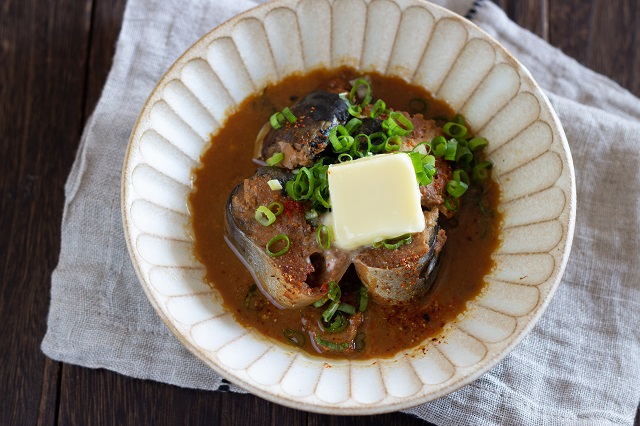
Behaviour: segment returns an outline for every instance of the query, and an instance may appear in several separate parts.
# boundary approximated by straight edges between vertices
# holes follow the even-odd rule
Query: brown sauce
[[[359,76],[351,70],[318,71],[302,76],[293,76],[246,100],[212,139],[210,146],[201,158],[201,165],[195,172],[194,189],[189,198],[197,259],[206,266],[206,281],[221,293],[225,303],[239,322],[283,343],[291,343],[285,336],[284,330],[301,330],[305,309],[323,309],[310,307],[300,310],[277,309],[255,287],[249,272],[226,244],[224,238],[224,212],[227,199],[233,187],[255,173],[256,165],[251,159],[257,133],[273,112],[282,110],[310,92],[322,83],[340,73],[353,77]],[[499,198],[499,188],[490,178],[482,187],[472,188],[464,195],[459,213],[453,219],[441,221],[447,237],[433,291],[406,307],[381,306],[370,300],[360,329],[365,337],[363,349],[349,354],[325,354],[321,356],[357,358],[391,357],[400,351],[415,347],[425,340],[440,338],[444,326],[465,311],[467,302],[475,298],[482,290],[484,283],[483,278],[494,266],[491,256],[498,244],[500,216],[496,208]],[[436,100],[421,88],[413,86],[400,79],[371,74],[371,81],[375,98],[383,99],[392,109],[424,114],[428,118],[453,116],[454,112],[445,104]],[[350,270],[340,284],[347,287],[358,279],[354,272]],[[318,354],[307,337],[303,349],[312,354]]]

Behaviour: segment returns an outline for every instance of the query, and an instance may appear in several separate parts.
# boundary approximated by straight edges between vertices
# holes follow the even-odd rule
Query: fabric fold
[[[549,98],[563,124],[573,155],[577,184],[577,219],[573,248],[562,283],[544,315],[528,337],[496,367],[468,386],[438,400],[404,411],[439,425],[555,424],[632,425],[640,397],[640,266],[638,262],[640,217],[640,100],[612,81],[585,68],[539,38],[510,21],[501,9],[489,1],[443,0],[436,2],[470,18],[499,41],[527,67]],[[111,72],[97,106],[87,123],[66,186],[59,264],[53,274],[48,327],[41,350],[52,359],[92,368],[104,368],[133,377],[193,388],[245,392],[225,381],[196,358],[175,338],[155,313],[137,279],[126,249],[120,212],[120,177],[130,131],[150,91],[177,57],[201,36],[228,18],[264,1],[194,0],[186,10],[178,1],[128,0]]]

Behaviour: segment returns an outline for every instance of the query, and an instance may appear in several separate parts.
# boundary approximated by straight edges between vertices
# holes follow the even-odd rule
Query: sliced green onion
[[[368,138],[370,149],[371,152],[376,153],[380,152],[385,149],[385,145],[387,141],[387,135],[383,132],[376,132],[367,136],[363,134],[362,136]]]
[[[267,182],[267,183],[271,190],[275,191],[277,190],[281,190],[283,189],[282,185],[279,180],[275,179],[272,179]]]
[[[475,137],[468,141],[468,148],[472,151],[485,148],[488,144],[488,140],[482,137]]]
[[[460,206],[460,200],[459,198],[447,197],[445,200],[445,206],[449,211],[454,212],[454,213],[458,211]]]
[[[350,315],[354,315],[356,312],[356,308],[353,306],[349,304],[345,303],[340,303],[340,304],[337,309],[339,311],[344,312]]]
[[[362,133],[355,136],[355,141],[351,148],[351,154],[353,157],[357,157],[361,158],[367,156],[370,151],[371,153],[372,147],[370,136]]]
[[[405,234],[396,238],[383,240],[379,242],[374,243],[372,247],[377,248],[384,247],[388,249],[393,250],[397,249],[403,245],[412,243],[412,238],[411,234]]]
[[[277,113],[272,114],[270,118],[270,123],[273,129],[280,129],[286,120],[285,116],[280,112],[275,112]]]
[[[348,133],[348,134],[352,135],[361,127],[362,123],[363,122],[359,119],[354,117],[350,120],[344,126]]]
[[[361,78],[360,78],[355,81],[349,94],[349,101],[353,104],[357,104],[356,97],[358,90],[360,86],[365,86],[366,90],[365,96],[360,104],[361,108],[363,108],[370,103],[371,99],[371,88],[369,82]]]
[[[328,251],[331,245],[332,235],[330,228],[323,224],[318,227],[316,235],[316,240],[318,244],[321,248]]]
[[[402,146],[402,140],[399,136],[395,135],[388,138],[385,142],[384,146],[384,150],[387,152],[399,151]]]
[[[328,198],[328,187],[319,187],[321,186],[315,188],[314,195],[314,201],[318,204],[319,204],[328,209],[331,208],[331,205]],[[323,189],[327,188],[327,195],[326,197],[323,193]]]
[[[341,297],[341,290],[337,282],[336,281],[333,281],[329,282],[329,290],[327,294],[327,296],[330,300],[334,301],[338,301]]]
[[[316,343],[329,349],[333,351],[342,351],[346,350],[350,347],[351,343],[352,342],[347,342],[337,343],[330,341],[325,340],[315,335],[315,339]]]
[[[322,314],[322,318],[323,318],[325,322],[329,322],[338,309],[340,305],[340,301],[338,300],[332,300],[332,301],[329,306]]]
[[[318,214],[316,210],[314,209],[312,209],[305,212],[304,216],[306,220],[311,220],[316,219],[318,218]]]
[[[413,151],[417,152],[423,155],[427,155],[431,153],[432,147],[430,142],[422,142],[415,146],[412,150]]]
[[[386,108],[386,103],[380,99],[378,99],[373,106],[370,113],[370,117],[372,118],[376,118],[387,111]]]
[[[252,284],[249,289],[245,298],[244,305],[245,308],[248,309],[250,308],[251,301],[255,292],[257,288],[256,284]]]
[[[354,340],[354,344],[356,351],[361,351],[364,349],[365,345],[366,334],[364,332],[360,331],[359,332],[358,331]]]
[[[283,212],[284,208],[283,204],[282,204],[278,202],[273,202],[266,207],[274,214],[276,215],[274,216],[278,216]],[[274,212],[274,208],[276,208],[276,209]]]
[[[268,226],[275,222],[276,216],[268,207],[264,206],[260,206],[256,209],[254,217],[260,224],[264,226]]]
[[[271,239],[266,245],[266,251],[268,255],[272,257],[276,257],[280,256],[284,254],[289,250],[290,246],[290,241],[288,236],[284,234],[279,234]],[[281,250],[276,252],[272,251],[273,246],[274,246],[282,241],[286,242],[285,245]]]
[[[291,123],[293,123],[297,121],[297,118],[291,111],[288,107],[286,107],[282,110],[282,114],[286,119],[288,121]]]
[[[391,112],[388,118],[382,122],[382,126],[389,136],[397,135],[400,136],[407,136],[413,131],[414,127],[411,121],[406,117],[402,114],[398,112]]]
[[[489,171],[493,165],[490,161],[482,161],[474,166],[472,172],[472,176],[474,181],[482,182],[486,180],[489,175]]]
[[[444,133],[450,136],[464,138],[468,131],[464,125],[453,122],[449,122],[444,125],[442,129]]]
[[[410,108],[412,112],[419,113],[424,112],[427,108],[428,103],[425,99],[419,98],[414,98],[409,101],[409,108]]]
[[[431,150],[435,156],[439,157],[443,157],[446,153],[447,145],[447,140],[442,136],[438,136],[431,140]]]
[[[458,144],[457,140],[453,139],[450,139],[447,143],[446,147],[446,151],[444,156],[445,160],[450,161],[454,161],[456,157],[457,146]]]
[[[352,161],[353,159],[353,158],[350,154],[346,153],[341,153],[338,157],[338,161],[342,163],[343,162]]]
[[[366,287],[362,286],[361,286],[358,291],[358,310],[363,313],[366,309],[368,304],[368,292]]]
[[[327,326],[324,325],[324,322],[322,325],[325,330],[331,333],[335,333],[339,332],[343,330],[348,326],[349,322],[341,312],[337,312],[333,321]]]
[[[406,154],[410,157],[416,176],[416,178],[419,184],[425,186],[429,185],[432,181],[432,177],[435,172],[436,171],[432,172],[431,169],[435,170],[435,168],[429,167],[429,175],[423,161],[423,157],[420,153],[416,152],[409,152]],[[426,156],[429,157],[434,157],[432,156]],[[435,157],[434,162],[435,164]]]
[[[348,111],[351,116],[358,118],[362,118],[362,107],[359,105],[352,105],[350,104],[348,108]]]
[[[320,299],[313,303],[313,306],[317,308],[322,307],[329,299],[328,295],[327,294]]]
[[[464,118],[461,114],[455,114],[451,121],[457,124],[464,126],[466,126],[466,122]]]
[[[468,186],[470,185],[470,181],[468,176],[466,172],[462,169],[458,169],[453,172],[453,180],[464,183]]]
[[[473,159],[473,155],[467,146],[459,144],[456,151],[455,157],[455,161],[459,164],[465,166],[469,165]]]
[[[298,347],[304,347],[306,340],[305,335],[301,332],[297,330],[289,329],[288,328],[283,330],[283,334],[286,339],[288,343]]]
[[[345,126],[340,125],[332,128],[329,135],[329,139],[336,153],[342,153],[348,151],[354,143],[354,138],[349,133],[349,132]]]
[[[266,160],[267,165],[269,166],[273,166],[278,164],[284,159],[284,155],[282,152],[278,152]]]
[[[447,184],[446,188],[448,193],[454,198],[458,198],[464,194],[468,188],[467,184],[463,182],[454,180],[450,180]]]

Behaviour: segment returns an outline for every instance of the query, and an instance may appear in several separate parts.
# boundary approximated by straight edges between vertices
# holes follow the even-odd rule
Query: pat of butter
[[[330,165],[328,171],[328,180],[332,211],[330,219],[335,244],[348,250],[390,238],[394,238],[407,233],[422,232],[426,226],[420,203],[420,192],[411,160],[407,154],[398,153],[371,156],[343,163]]]

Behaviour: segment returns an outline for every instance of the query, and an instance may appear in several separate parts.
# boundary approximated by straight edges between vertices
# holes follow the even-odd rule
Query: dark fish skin
[[[370,296],[380,304],[391,305],[407,304],[426,293],[432,284],[439,254],[444,242],[437,240],[444,238],[444,234],[439,232],[437,207],[424,213],[426,226],[424,231],[413,236],[412,243],[401,247],[395,250],[390,250],[383,247],[375,249],[369,248],[364,250],[354,258],[354,265],[357,273],[363,284],[367,289]]]
[[[276,153],[281,152],[286,156],[279,166],[291,169],[302,166],[311,166],[316,156],[329,147],[329,134],[332,128],[346,122],[349,118],[348,108],[344,101],[337,94],[317,89],[290,108],[297,119],[294,123],[285,122],[280,129],[270,129],[262,139],[255,142],[260,146],[260,152],[263,160],[268,159]]]

